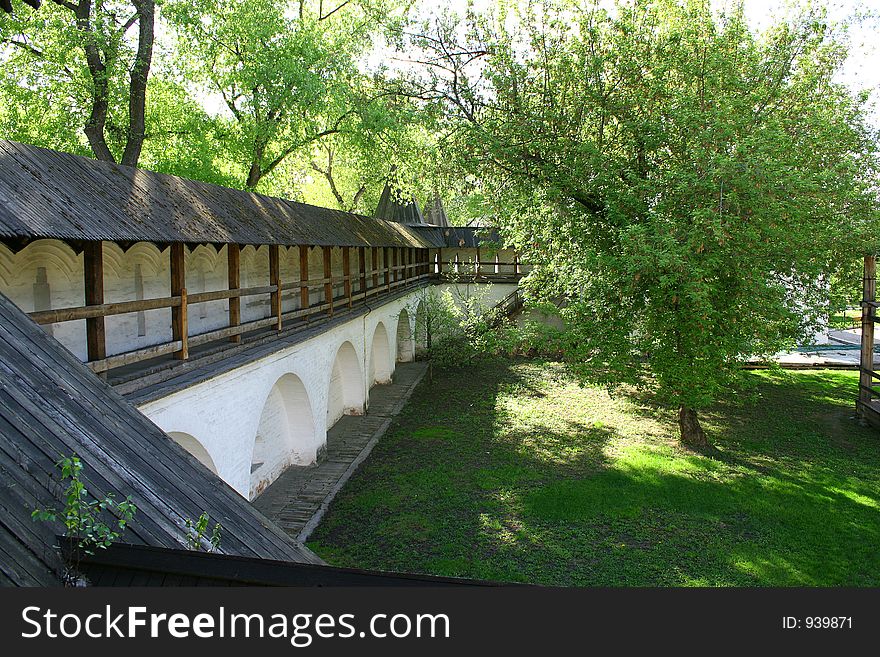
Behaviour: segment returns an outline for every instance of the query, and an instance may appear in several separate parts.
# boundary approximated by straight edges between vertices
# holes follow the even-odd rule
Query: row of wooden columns
[[[410,248],[370,247],[372,251],[372,288],[379,288],[379,248],[383,248],[383,285],[388,291],[396,283],[417,275],[430,273],[427,250]],[[175,358],[183,360],[189,358],[185,249],[184,243],[172,243],[170,249],[170,293],[173,298],[179,297],[180,302],[172,305],[172,340],[180,345],[174,352]],[[104,303],[103,251],[102,242],[88,242],[84,248],[84,281],[86,306],[100,306]],[[282,301],[283,287],[280,270],[280,246],[269,245],[269,277],[271,314],[276,330],[282,330],[283,305]],[[366,293],[368,289],[368,275],[366,265],[366,247],[357,247],[358,261],[357,276],[352,276],[351,247],[342,247],[344,294],[351,309],[353,302],[353,279],[358,278],[358,293]],[[105,320],[104,316],[86,318],[88,361],[97,361],[106,359]],[[305,310],[311,307],[309,280],[309,245],[299,245],[300,293],[300,309]],[[228,290],[235,291],[241,290],[241,247],[230,243],[227,247],[228,259]],[[332,265],[332,246],[323,246],[324,302],[331,317],[334,312]],[[228,297],[228,319],[230,328],[241,327],[241,296],[233,295]],[[235,343],[241,342],[241,333],[236,333],[228,338]]]

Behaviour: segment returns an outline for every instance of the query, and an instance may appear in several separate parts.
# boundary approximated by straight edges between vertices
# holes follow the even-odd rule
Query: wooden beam
[[[172,307],[172,340],[181,342],[181,349],[173,354],[177,360],[186,360],[188,356],[188,322],[187,313],[185,267],[185,246],[181,243],[172,243],[170,250],[171,280],[171,296],[181,296],[181,306]]]
[[[372,247],[372,287],[375,288],[379,286],[378,278],[379,260],[379,251],[378,247]]]
[[[400,250],[399,247],[393,247],[392,250],[393,276],[393,282],[397,282],[399,280],[400,272],[398,268],[399,262],[399,254]]]
[[[352,306],[352,287],[351,274],[350,251],[350,247],[342,247],[343,253],[343,265],[344,287],[344,293],[348,300],[348,305],[350,309]]]
[[[300,259],[300,306],[303,311],[310,307],[309,288],[308,284],[309,278],[309,260],[308,253],[309,247],[306,245],[299,245]],[[308,318],[308,312],[304,317]]]
[[[366,252],[365,247],[358,247],[359,269],[359,287],[358,291],[362,293],[366,291],[366,286],[367,282],[366,277],[366,260],[365,262]]]
[[[240,289],[240,246],[237,244],[230,244],[227,246],[228,254],[228,290],[236,290]],[[240,297],[229,297],[229,327],[236,327],[240,325],[241,321],[241,306]],[[229,337],[229,342],[241,343],[241,334],[235,334]]]
[[[876,299],[876,257],[872,255],[864,257],[863,274],[862,323],[860,363],[860,384],[859,401],[863,404],[871,403],[871,394],[872,374],[874,367],[874,303]]]
[[[384,253],[383,263],[385,271],[384,274],[385,275],[384,282],[386,287],[390,292],[391,286],[391,273],[390,262],[391,260],[390,255],[391,247],[384,247],[383,251]]]
[[[332,271],[331,246],[323,246],[323,269],[325,282],[324,286],[325,298],[325,303],[329,304],[328,313],[331,317],[333,314],[333,285],[331,280],[332,276]]]
[[[270,286],[275,286],[276,290],[270,294],[271,311],[271,315],[276,318],[276,330],[282,330],[282,296],[280,270],[280,250],[278,245],[269,245],[269,268]]]
[[[87,306],[103,305],[104,301],[103,254],[103,242],[86,242],[84,250],[84,279],[85,301]],[[104,317],[94,317],[86,320],[86,328],[88,361],[94,361],[103,360],[106,356],[106,342]]]

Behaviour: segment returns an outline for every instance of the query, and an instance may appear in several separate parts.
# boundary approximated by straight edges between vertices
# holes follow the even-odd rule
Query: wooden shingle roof
[[[0,239],[25,241],[42,238],[76,241],[156,242],[162,244],[169,242],[254,245],[371,246],[431,248],[443,241],[439,236],[416,232],[403,224],[257,194],[82,157],[10,141],[0,140]]]
[[[61,457],[76,454],[83,460],[83,477],[91,496],[102,497],[111,492],[118,501],[129,495],[139,509],[121,540],[134,544],[178,548],[185,545],[185,519],[197,519],[203,511],[223,526],[221,554],[315,563],[321,562],[312,552],[295,542],[250,506],[248,502],[165,434],[21,312],[11,301],[0,293],[0,585],[57,585],[62,565],[56,551],[56,535],[64,528],[31,521],[32,509],[62,506],[61,497],[64,487],[55,464]]]

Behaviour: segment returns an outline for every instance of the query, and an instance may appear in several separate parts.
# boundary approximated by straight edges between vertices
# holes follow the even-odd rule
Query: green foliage
[[[80,459],[75,455],[61,459],[56,465],[61,469],[62,480],[71,480],[65,492],[65,508],[59,512],[53,508],[33,510],[32,515],[33,521],[52,522],[61,521],[65,527],[65,535],[79,539],[77,546],[87,554],[93,554],[96,548],[105,549],[115,542],[135,515],[137,509],[129,497],[117,504],[110,493],[102,499],[89,499],[88,492],[80,476],[83,467]],[[104,519],[108,513],[115,517],[111,524],[107,524]]]
[[[399,136],[408,115],[405,104],[384,94],[370,78],[359,70],[358,61],[373,45],[373,39],[400,21],[402,4],[394,0],[348,2],[339,4],[336,11],[320,2],[300,2],[297,10],[286,1],[266,0],[244,3],[227,0],[215,0],[200,3],[168,2],[164,13],[176,31],[177,43],[174,60],[193,85],[220,97],[232,122],[227,122],[226,144],[238,174],[238,185],[253,189],[283,164],[294,185],[281,178],[263,189],[283,190],[287,195],[298,194],[307,174],[319,174],[327,179],[332,195],[328,200],[347,209],[358,204],[362,180],[349,174],[368,161],[374,171],[379,160],[385,176],[389,162],[377,150],[390,131]]]
[[[187,545],[190,550],[200,551],[205,549],[204,544],[204,540],[208,535],[208,531],[210,519],[208,512],[203,512],[195,522],[190,519],[186,519],[185,524],[187,531]],[[222,526],[218,521],[210,531],[209,547],[207,551],[214,552],[218,550],[221,542]]]
[[[840,254],[876,251],[878,134],[866,124],[866,95],[855,96],[833,79],[847,55],[842,30],[829,24],[821,10],[808,8],[759,35],[748,30],[740,5],[716,14],[709,3],[679,0],[620,2],[611,12],[596,4],[547,1],[507,5],[495,15],[471,15],[463,26],[445,26],[418,44],[439,62],[413,92],[442,98],[455,131],[447,155],[456,158],[464,176],[480,177],[508,238],[535,267],[526,284],[535,297],[566,300],[565,316],[575,337],[568,356],[585,379],[613,386],[627,384],[647,387],[671,405],[700,409],[743,379],[739,364],[749,356],[771,354],[804,340],[828,314],[826,281],[840,269]]]

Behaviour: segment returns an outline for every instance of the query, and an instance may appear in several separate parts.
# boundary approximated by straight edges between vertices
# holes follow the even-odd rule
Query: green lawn
[[[558,585],[712,585],[880,585],[880,432],[859,426],[852,416],[858,378],[851,372],[753,373],[755,387],[718,404],[702,417],[720,452],[714,459],[678,449],[673,415],[635,397],[579,387],[559,364],[499,360],[437,375],[433,384],[423,383],[384,438],[335,501],[308,545],[333,565]]]

